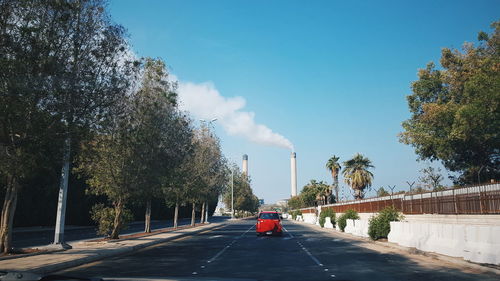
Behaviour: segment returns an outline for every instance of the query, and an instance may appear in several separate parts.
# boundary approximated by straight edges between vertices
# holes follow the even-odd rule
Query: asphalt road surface
[[[14,230],[13,239],[13,247],[18,248],[41,246],[51,244],[54,240],[54,228],[45,228],[43,229],[24,229],[20,231]],[[97,235],[96,226],[90,226],[88,227],[70,227],[65,230],[65,241],[68,242],[102,237],[101,235]],[[122,231],[122,234],[129,234],[144,231],[144,222],[131,223],[127,229]],[[152,230],[170,227],[173,227],[173,220],[166,220],[164,221],[152,221],[151,226]],[[191,220],[189,217],[185,219],[180,219],[177,225],[186,225],[190,224]],[[213,217],[213,222],[225,220],[224,217]],[[197,222],[199,222],[199,218],[197,218]],[[212,217],[208,220],[212,219]]]
[[[284,221],[286,232],[282,237],[257,237],[255,233],[254,220],[238,220],[193,236],[185,237],[147,248],[131,254],[89,264],[67,270],[59,273],[72,276],[112,278],[169,278],[175,279],[191,278],[197,280],[351,280],[498,280],[499,276],[489,272],[482,272],[424,256],[391,249],[386,247],[315,230],[303,225]]]

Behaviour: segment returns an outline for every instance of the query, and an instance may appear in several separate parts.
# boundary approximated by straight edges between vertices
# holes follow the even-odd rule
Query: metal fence
[[[500,183],[493,184],[452,189],[441,191],[407,195],[402,194],[389,196],[344,202],[322,206],[322,208],[330,208],[338,213],[342,213],[349,209],[353,209],[360,213],[373,213],[378,212],[388,206],[393,206],[404,214],[500,214]],[[315,212],[315,208],[305,208],[300,210],[304,213]]]

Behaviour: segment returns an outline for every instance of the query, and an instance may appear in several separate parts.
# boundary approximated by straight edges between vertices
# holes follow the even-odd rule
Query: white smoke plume
[[[181,109],[188,111],[198,118],[208,120],[216,118],[228,135],[239,136],[243,137],[255,143],[286,148],[294,151],[293,144],[285,137],[273,131],[265,125],[255,123],[255,112],[243,111],[247,101],[242,97],[235,97],[227,98],[222,96],[212,83],[208,82],[198,84],[190,82],[185,82],[178,80],[178,90]]]

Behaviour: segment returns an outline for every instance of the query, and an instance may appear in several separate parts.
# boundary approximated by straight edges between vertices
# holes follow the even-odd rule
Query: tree
[[[367,169],[374,168],[369,159],[358,153],[350,160],[344,162],[344,169],[343,174],[344,178],[344,182],[350,186],[354,190],[355,194],[355,199],[362,199],[364,196],[364,192],[365,188],[370,187],[372,183],[373,174]]]
[[[429,166],[429,167],[425,168],[419,171],[423,174],[421,175],[423,176],[419,177],[419,181],[423,183],[425,187],[426,187],[431,190],[436,191],[442,190],[445,188],[440,184],[444,177],[440,174],[441,172],[441,168],[435,169],[434,168]]]
[[[327,196],[332,195],[329,193],[330,187],[326,183],[322,181],[318,182],[315,180],[311,180],[308,184],[303,187],[299,195],[304,207],[308,207],[325,204],[327,201]]]
[[[382,187],[380,187],[377,191],[377,197],[389,196],[391,194],[387,191]]]
[[[411,118],[402,123],[404,131],[399,135],[400,142],[413,146],[416,152],[421,160],[441,161],[447,170],[459,173],[459,177],[454,180],[457,184],[480,182],[482,178],[498,178],[500,174],[500,138],[498,132],[500,125],[500,81],[499,77],[500,43],[500,22],[492,23],[493,33],[489,35],[484,32],[480,32],[478,38],[480,42],[477,47],[469,43],[464,44],[462,51],[446,48],[442,49],[441,60],[442,70],[438,70],[433,63],[429,63],[425,69],[420,69],[418,73],[418,80],[412,83],[411,87],[413,93],[407,97]]]
[[[171,173],[179,166],[189,153],[192,145],[192,132],[187,118],[176,108],[175,88],[168,82],[164,62],[147,58],[144,61],[144,69],[139,89],[125,98],[120,105],[114,108],[114,117],[101,122],[101,127],[94,140],[88,143],[79,158],[78,170],[89,177],[88,183],[92,193],[106,195],[114,208],[114,212],[105,211],[115,216],[111,235],[111,239],[117,239],[122,225],[126,205],[134,201],[146,203],[145,226],[145,232],[150,232],[151,210],[151,200],[162,195],[163,188],[173,177]]]
[[[188,154],[184,159],[182,163],[171,173],[168,181],[165,181],[162,187],[163,195],[167,206],[174,207],[174,211],[173,226],[175,230],[178,226],[179,208],[181,204],[185,203],[185,198],[187,198],[187,187],[189,180],[192,155],[193,151],[192,147]]]
[[[1,174],[6,177],[6,194],[2,210],[2,219],[0,223],[0,250],[6,252],[10,249],[10,237],[17,198],[22,180],[31,165],[40,165],[30,154],[28,147],[35,148],[46,136],[52,138],[52,144],[64,146],[61,187],[67,186],[71,153],[71,145],[80,129],[85,129],[90,127],[105,114],[110,104],[119,99],[126,93],[132,65],[123,59],[128,50],[123,27],[112,24],[105,10],[105,2],[98,0],[64,1],[17,1],[5,0],[0,2],[0,64],[2,71],[0,81],[2,135],[1,139],[2,155]],[[66,198],[64,191],[61,198]],[[66,140],[63,145],[61,138]],[[64,221],[64,215],[59,220]]]
[[[288,207],[290,210],[299,209],[304,207],[304,203],[301,196],[294,196],[290,198],[288,202]]]
[[[222,153],[219,141],[217,137],[211,133],[207,126],[203,126],[198,130],[196,130],[192,140],[193,153],[189,161],[185,163],[186,177],[184,184],[186,191],[186,199],[192,206],[192,218],[191,223],[193,226],[195,222],[196,204],[201,204],[202,221],[205,221],[205,211],[208,201],[216,201],[221,192],[226,181],[226,161]]]
[[[240,212],[247,212],[254,213],[258,211],[259,203],[258,197],[254,195],[251,186],[251,182],[250,178],[242,173],[236,165],[234,165],[230,168],[233,174],[228,180],[229,184],[225,186],[226,188],[223,199],[226,206],[231,206],[232,201],[231,194],[231,180],[233,180],[234,210]]]
[[[135,139],[133,121],[133,108],[131,105],[131,97],[123,100],[121,106],[116,106],[114,110],[115,114],[113,119],[106,120],[102,125],[101,131],[90,140],[82,143],[81,153],[77,156],[77,164],[74,170],[82,176],[86,176],[86,181],[89,186],[89,192],[98,195],[105,195],[111,203],[113,210],[112,212],[105,208],[95,208],[114,216],[110,238],[115,239],[119,239],[119,231],[122,229],[126,205],[132,196],[138,192],[137,187],[140,181],[139,175],[142,171],[142,163],[139,161],[134,161],[137,155],[135,149],[134,144]],[[93,217],[98,218],[103,215],[94,213]]]
[[[338,163],[339,157],[337,157],[334,155],[328,160],[326,164],[326,168],[329,170],[332,176],[334,182],[335,194],[335,200],[337,201],[339,197],[338,191],[339,187],[338,182],[338,175],[341,169],[341,165]]]
[[[170,175],[186,156],[191,145],[192,132],[187,119],[177,110],[177,100],[176,85],[169,81],[165,63],[159,59],[145,58],[143,72],[139,90],[133,95],[131,116],[130,134],[133,139],[131,143],[136,157],[134,162],[142,164],[138,177],[138,184],[142,187],[137,189],[139,193],[135,195],[138,200],[146,203],[145,222],[145,232],[151,232],[151,202],[154,197],[162,197],[162,189],[164,182],[169,180]]]

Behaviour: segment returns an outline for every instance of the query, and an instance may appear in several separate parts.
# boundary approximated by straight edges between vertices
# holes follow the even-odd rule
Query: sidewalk
[[[226,224],[226,221],[221,223],[214,223],[157,234],[142,237],[112,241],[93,242],[91,241],[80,241],[69,244],[74,248],[68,250],[2,260],[0,260],[0,271],[26,271],[44,274],[92,262],[106,258],[132,252],[136,250],[186,236],[195,234],[214,229]]]
[[[13,233],[39,232],[47,231],[54,232],[55,226],[33,226],[29,227],[17,227],[13,228]],[[88,226],[70,225],[66,225],[64,230],[69,230],[90,229],[96,229],[97,227],[98,226],[92,225]],[[129,225],[140,225],[138,224],[144,225],[145,221],[133,221],[135,222],[130,222]],[[151,220],[151,223],[162,222],[172,222],[172,220]]]
[[[356,236],[343,232],[341,232],[335,229],[323,228],[317,225],[304,222],[299,222],[292,219],[287,219],[287,221],[295,224],[299,224],[318,231],[329,234],[338,238],[360,241],[364,242],[360,246],[380,252],[383,248],[392,250],[410,255],[417,255],[443,261],[452,264],[463,267],[473,268],[473,269],[495,273],[500,275],[500,269],[493,265],[485,265],[469,262],[461,258],[451,257],[436,253],[430,252],[426,252],[413,248],[404,247],[393,243],[381,241],[374,241],[369,238],[367,238]]]

